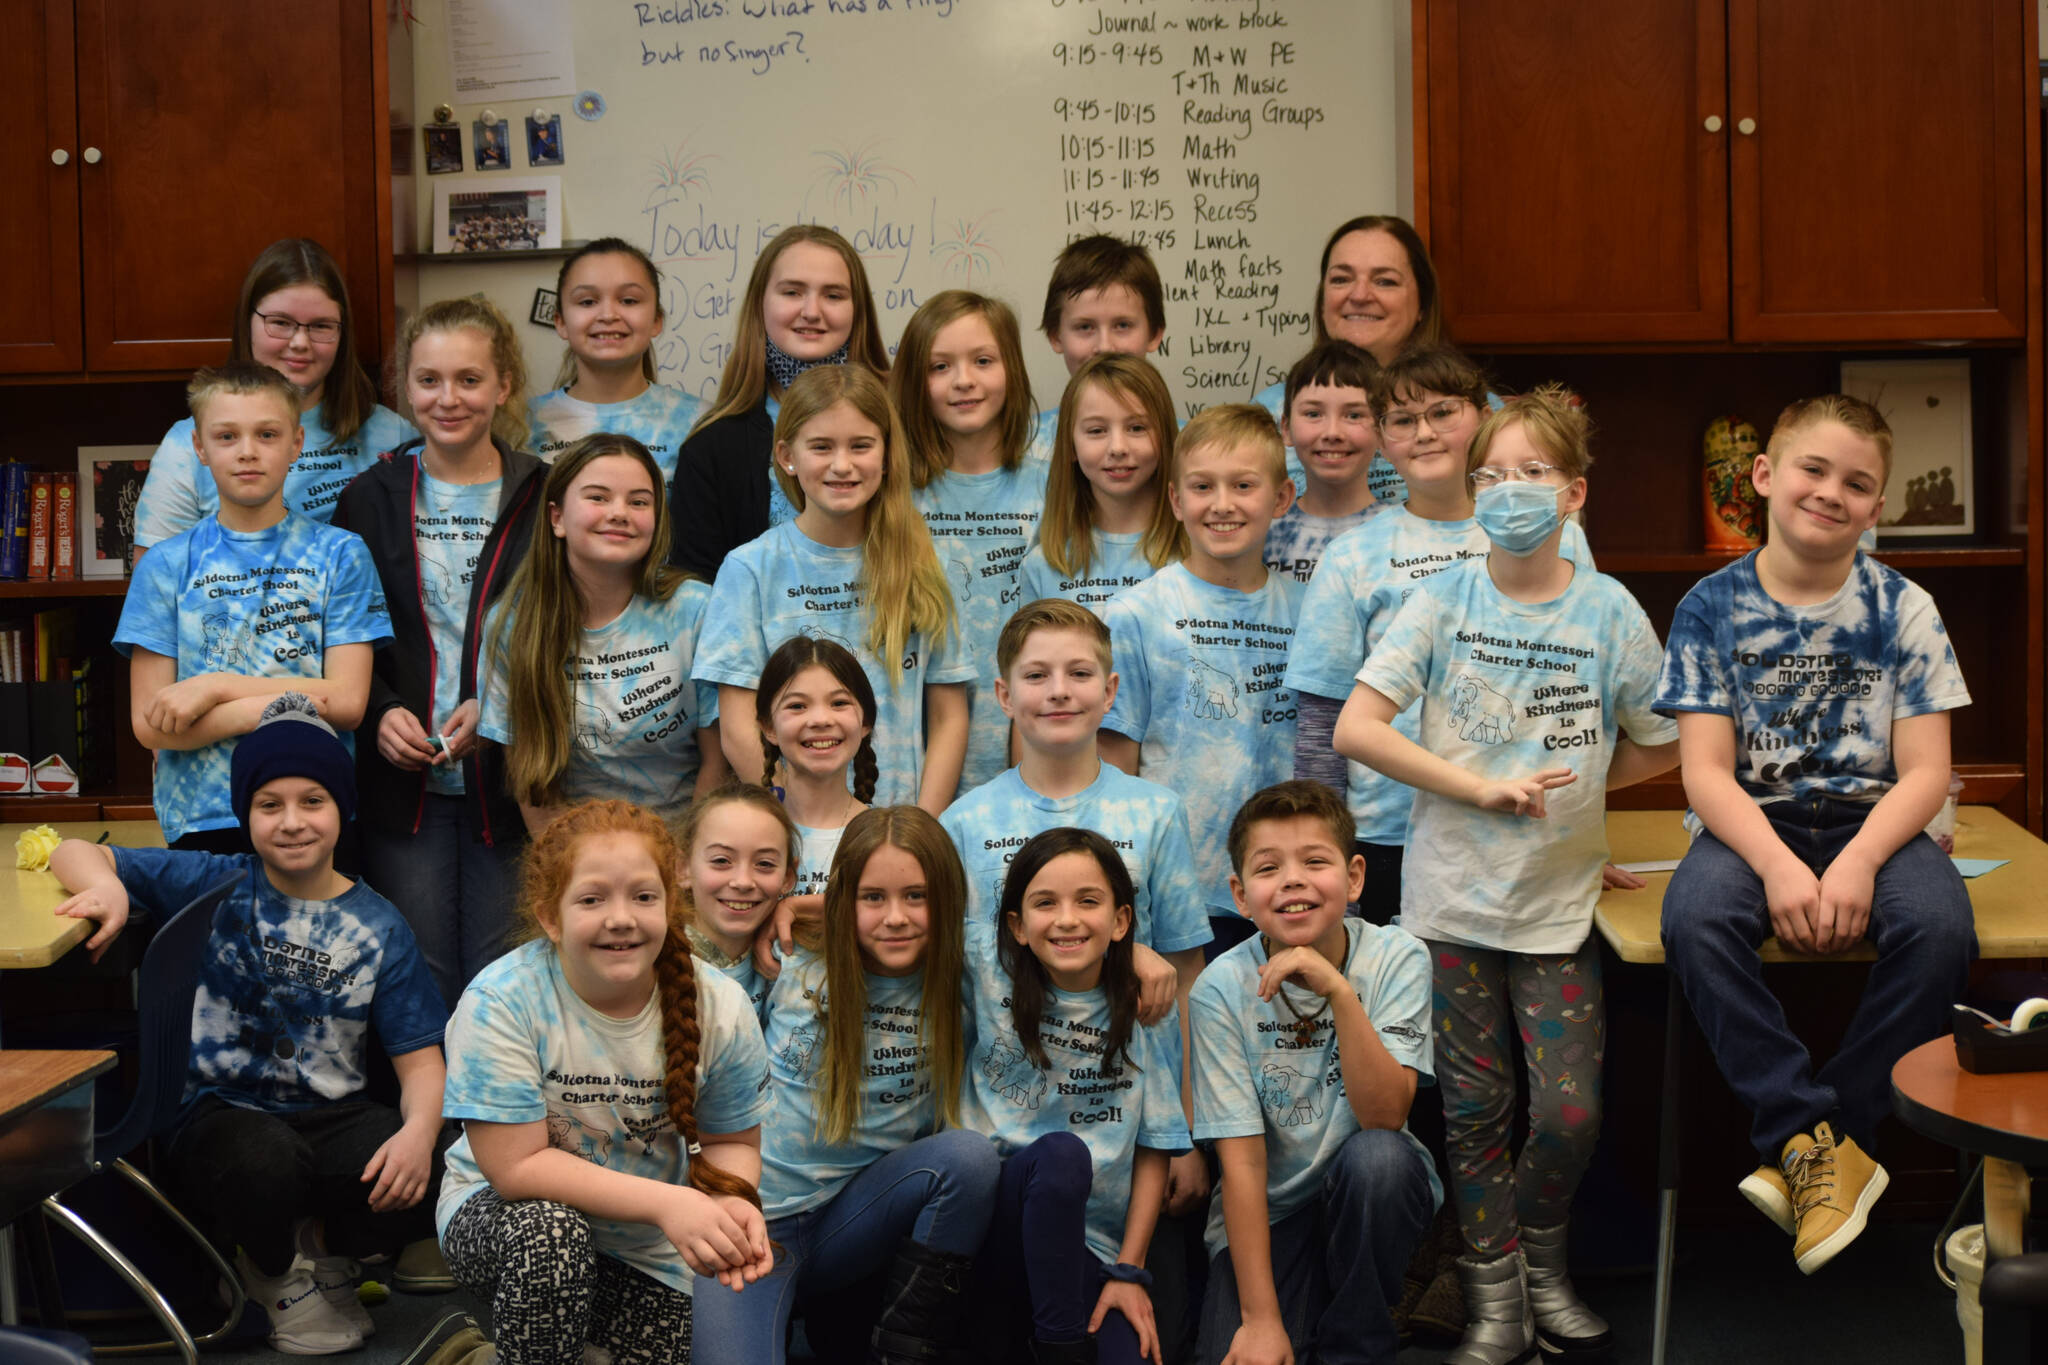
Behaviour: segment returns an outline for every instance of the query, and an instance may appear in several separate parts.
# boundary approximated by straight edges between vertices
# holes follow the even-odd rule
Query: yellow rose
[[[17,869],[33,871],[47,869],[50,856],[61,841],[61,836],[48,825],[44,824],[25,831],[17,839]]]

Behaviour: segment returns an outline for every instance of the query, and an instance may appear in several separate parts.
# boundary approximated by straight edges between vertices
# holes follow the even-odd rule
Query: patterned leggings
[[[1464,1242],[1473,1255],[1492,1258],[1515,1249],[1522,1226],[1547,1228],[1566,1222],[1577,1185],[1592,1155],[1601,1120],[1600,1076],[1604,1053],[1604,1005],[1597,942],[1591,938],[1575,955],[1535,955],[1429,940],[1433,966],[1436,1072],[1442,1095],[1453,1193]],[[1529,1136],[1517,1161],[1511,1157],[1511,1108],[1518,1088],[1511,1070],[1514,1049],[1506,1031],[1512,1020],[1519,1028],[1529,1093]]]
[[[691,1297],[595,1250],[589,1225],[582,1213],[562,1204],[540,1200],[507,1203],[488,1186],[465,1200],[450,1222],[442,1245],[449,1268],[466,1286],[490,1298],[497,1351],[502,1365],[582,1365],[585,1342],[610,1352],[616,1365],[649,1365],[690,1360]]]

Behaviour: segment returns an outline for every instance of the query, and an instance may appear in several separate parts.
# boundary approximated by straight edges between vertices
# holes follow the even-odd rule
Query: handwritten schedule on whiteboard
[[[657,350],[664,380],[708,394],[730,350],[734,316],[759,247],[794,221],[828,223],[861,251],[891,344],[921,301],[950,286],[996,293],[1019,312],[1038,405],[1056,403],[1066,368],[1036,333],[1052,259],[1068,240],[1101,231],[1146,244],[1157,260],[1167,296],[1167,337],[1155,359],[1186,410],[1243,398],[1279,378],[1308,343],[1318,255],[1328,230],[1347,216],[1396,209],[1396,50],[1393,0],[573,0],[577,72],[609,105],[604,121],[583,128],[563,174],[569,238],[621,235],[647,248],[664,269],[668,329]],[[428,104],[444,97],[433,70],[419,71],[414,90]],[[486,279],[479,287],[527,310],[518,286]]]

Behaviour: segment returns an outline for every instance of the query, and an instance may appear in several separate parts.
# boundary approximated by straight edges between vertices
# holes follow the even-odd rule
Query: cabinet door
[[[2035,54],[2025,49],[2023,0],[1729,0],[1731,108],[1738,125],[1730,147],[1735,336],[1739,341],[2021,338],[2025,330],[2026,129],[2034,108],[2029,85]]]
[[[1427,8],[1429,242],[1441,276],[1453,334],[1461,344],[1710,340],[1727,336],[1726,149],[1726,102],[1724,0],[1655,4],[1638,0],[1429,0]]]
[[[96,371],[179,370],[224,361],[240,283],[254,255],[276,238],[304,236],[322,242],[343,266],[361,321],[375,320],[378,278],[377,88],[374,78],[374,0],[212,0],[192,6],[149,0],[77,0],[80,135],[104,156],[81,171],[87,368]]]
[[[0,7],[0,128],[0,184],[7,187],[0,213],[0,260],[7,263],[9,286],[0,292],[0,373],[44,373],[79,369],[82,362],[77,132],[71,0],[30,0]],[[55,165],[52,153],[62,153],[66,164]]]

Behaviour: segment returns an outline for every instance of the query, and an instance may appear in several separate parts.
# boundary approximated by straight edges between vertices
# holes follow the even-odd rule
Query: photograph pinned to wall
[[[525,119],[529,165],[537,167],[562,165],[564,160],[561,120],[559,113],[541,118],[530,115]]]
[[[78,515],[80,576],[90,579],[115,579],[129,576],[133,564],[135,511],[156,447],[145,445],[128,446],[91,446],[78,448]]]
[[[503,119],[488,121],[479,118],[473,122],[473,146],[476,169],[480,171],[510,169],[508,123]]]
[[[1885,418],[1893,433],[1891,471],[1877,528],[1880,541],[1896,538],[1957,537],[1976,533],[1972,472],[1973,440],[1969,361],[1965,358],[1845,361],[1841,367],[1841,392],[1871,402]]]
[[[562,193],[560,176],[509,179],[442,181],[435,184],[434,243],[436,252],[455,253],[559,248],[561,244]]]
[[[459,125],[442,125],[429,125],[423,128],[427,172],[431,175],[459,173],[463,168]]]

